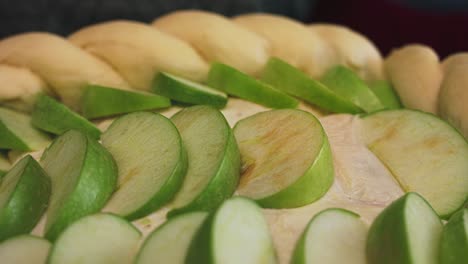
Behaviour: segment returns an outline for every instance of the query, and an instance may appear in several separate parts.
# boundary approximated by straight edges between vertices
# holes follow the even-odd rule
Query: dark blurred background
[[[149,22],[161,15],[179,9],[201,9],[213,11],[229,16],[250,12],[265,12],[285,15],[307,23],[314,22],[326,22],[343,24],[364,34],[374,41],[383,53],[387,54],[392,48],[408,43],[416,42],[430,45],[443,57],[451,53],[461,51],[468,51],[468,0],[328,0],[189,0],[53,0],[0,0],[0,38],[27,31],[48,31],[63,35],[67,35],[83,26],[97,22],[115,19],[129,19]]]

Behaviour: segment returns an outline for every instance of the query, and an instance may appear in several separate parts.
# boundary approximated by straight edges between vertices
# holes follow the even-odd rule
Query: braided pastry
[[[56,96],[64,103],[76,111],[80,111],[80,102],[84,86],[88,84],[97,84],[121,89],[150,90],[152,81],[156,73],[167,72],[201,83],[207,79],[210,62],[222,62],[254,77],[259,76],[270,57],[278,57],[298,68],[314,78],[319,78],[332,67],[341,64],[353,70],[366,81],[389,79],[406,107],[441,115],[468,136],[468,121],[466,117],[468,97],[467,84],[468,54],[454,55],[440,64],[437,54],[428,47],[417,45],[406,46],[394,52],[384,61],[378,49],[365,37],[342,26],[323,24],[304,25],[285,17],[263,14],[247,14],[230,19],[216,14],[200,11],[178,11],[158,18],[149,25],[131,21],[111,21],[86,27],[65,38],[47,33],[25,33],[0,40],[0,83],[9,85],[0,87],[0,100],[4,105],[28,111],[36,94],[43,92]],[[317,202],[301,208],[282,210],[265,209],[264,212],[271,227],[281,263],[289,261],[294,244],[310,217],[321,209],[343,205],[360,213],[366,222],[370,223],[382,208],[402,194],[402,190],[393,182],[385,182],[391,177],[381,163],[366,149],[358,143],[354,117],[350,115],[337,115],[321,118],[334,152],[336,181],[326,196]],[[241,118],[268,109],[240,99],[230,99],[223,112],[231,125]],[[164,209],[135,224],[146,234],[164,221]],[[366,159],[368,167],[360,166],[358,157]],[[317,113],[312,106],[301,105],[302,109]],[[170,115],[179,109],[174,107],[162,113]],[[382,190],[376,187],[381,185],[389,188]],[[108,120],[100,128],[107,127]],[[35,232],[41,233],[40,225]]]
[[[193,46],[207,62],[220,61],[230,65],[248,74],[255,75],[259,74],[261,70],[266,63],[270,55],[270,45],[265,39],[233,23],[226,18],[216,14],[200,11],[178,11],[159,18],[152,23],[153,26],[186,42]]]
[[[74,109],[78,109],[78,105],[82,88],[87,83],[93,83],[105,85],[118,88],[129,88],[129,85],[107,64],[97,59],[88,53],[75,46],[61,37],[46,33],[27,33],[14,36],[0,41],[0,64],[14,66],[27,69],[36,74],[48,85],[53,93],[57,94],[63,102]],[[27,89],[39,90],[41,88],[36,87]],[[11,87],[12,91],[22,88]]]
[[[337,63],[342,64],[354,70],[359,76],[365,80],[380,80],[384,79],[382,56],[379,51],[372,42],[362,35],[345,27],[331,24],[313,24],[308,27],[313,30],[311,31],[317,32],[319,36],[325,40],[335,51],[338,57]]]
[[[287,18],[272,15],[260,14],[250,14],[236,17],[232,20],[236,23],[264,37],[271,45],[271,56],[275,56],[284,60],[312,76],[317,77],[323,75],[326,70],[337,64],[336,57],[332,48],[314,32],[310,32],[307,27],[297,22]]]
[[[150,90],[151,82],[154,75],[160,71],[166,71],[196,81],[201,81],[205,79],[208,72],[208,65],[190,45],[173,37],[142,23],[127,21],[113,21],[90,26],[80,30],[68,37],[69,41],[84,50],[106,62],[119,73],[129,83],[132,88],[142,90]]]

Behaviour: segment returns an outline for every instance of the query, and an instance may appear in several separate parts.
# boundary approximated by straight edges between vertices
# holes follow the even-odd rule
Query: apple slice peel
[[[51,193],[51,182],[48,176],[41,167],[38,162],[28,155],[16,163],[10,171],[6,173],[0,184],[0,241],[17,235],[29,233],[39,221],[42,215],[45,211],[49,202],[49,198]]]
[[[389,264],[393,263],[410,264],[436,264],[440,239],[442,232],[442,223],[438,216],[426,200],[416,193],[408,193],[395,201],[381,212],[371,225],[367,238],[366,249],[367,260],[369,264]]]
[[[34,126],[45,131],[58,135],[62,134],[68,130],[73,129],[79,130],[89,134],[92,138],[99,139],[101,132],[96,126],[78,114],[74,112],[65,105],[46,95],[40,95],[36,100],[31,117],[31,121]]]

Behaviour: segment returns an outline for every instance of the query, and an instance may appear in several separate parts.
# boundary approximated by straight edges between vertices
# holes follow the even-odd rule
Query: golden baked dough
[[[109,66],[91,55],[75,46],[61,37],[47,33],[26,33],[7,38],[0,41],[0,64],[4,64],[28,69],[39,76],[60,98],[63,102],[75,110],[79,108],[80,95],[83,87],[88,83],[94,83],[119,88],[128,88],[128,84]]]
[[[260,36],[234,23],[225,17],[212,13],[201,11],[176,11],[155,20],[152,25],[161,30],[187,42],[195,48],[204,58],[210,62],[216,61],[228,64],[250,75],[258,75],[263,68],[270,56],[270,48],[267,41]]]
[[[426,46],[413,44],[405,46],[392,52],[385,60],[385,69],[388,77],[399,95],[404,106],[436,114],[437,112],[437,103],[440,85],[442,78],[442,70],[440,65],[438,56],[431,48]]]
[[[325,71],[338,63],[335,52],[331,46],[326,43],[323,39],[314,32],[309,31],[306,26],[298,22],[288,18],[276,15],[264,14],[248,14],[233,18],[234,22],[260,35],[269,41],[271,46],[271,55],[282,59],[312,76],[319,77],[323,75]]]
[[[468,52],[462,52],[460,53],[456,53],[452,55],[449,56],[442,61],[442,66],[444,73],[445,73],[449,72],[452,67],[461,64],[468,64]]]
[[[160,71],[164,71],[197,81],[201,81],[206,78],[208,71],[208,65],[190,45],[158,30],[146,24],[130,21],[111,21],[86,27],[72,34],[69,38],[71,42],[86,51],[100,58],[108,63],[119,73],[124,77],[133,88],[141,90],[150,90],[152,80],[155,74]]]
[[[4,84],[0,90],[0,99],[4,101],[3,104],[20,111],[29,112],[30,110],[36,94],[43,91],[48,93],[52,93],[42,79],[28,69],[4,64],[0,64],[0,83]]]
[[[337,64],[342,64],[353,70],[362,78],[366,80],[377,80],[384,79],[383,68],[383,60],[379,51],[369,39],[362,35],[344,26],[331,24],[311,24],[309,27],[312,31],[316,33],[322,38],[335,50],[337,58]]]

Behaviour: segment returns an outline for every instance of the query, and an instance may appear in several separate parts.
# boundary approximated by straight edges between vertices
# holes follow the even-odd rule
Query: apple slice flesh
[[[437,117],[430,114],[412,110],[390,110],[379,112],[362,117],[360,130],[363,141],[368,147],[390,171],[405,192],[415,191],[422,195],[432,206],[440,216],[447,217],[463,206],[468,196],[468,147],[467,141],[450,125]]]
[[[130,220],[134,220],[145,216],[160,208],[172,199],[180,187],[187,169],[187,156],[179,132],[173,123],[163,115],[146,112],[136,112],[116,119],[102,135],[102,143],[110,152],[116,160],[119,172],[117,189],[103,210],[120,215]]]
[[[320,79],[323,84],[338,94],[347,99],[360,108],[367,112],[371,112],[383,109],[384,107],[378,98],[366,84],[363,80],[360,79],[356,73],[342,65],[338,65],[328,70],[322,78]]]
[[[0,107],[0,149],[11,149],[25,151],[39,150],[46,146],[50,143],[50,138],[44,133],[38,130],[31,125],[31,119],[28,115],[8,109]]]
[[[111,116],[113,115],[122,114],[139,111],[149,110],[170,107],[171,103],[169,99],[152,93],[137,91],[124,90],[101,86],[95,85],[88,85],[82,97],[82,114],[87,118],[91,119]]]
[[[276,255],[266,222],[260,208],[251,200],[241,197],[234,197],[226,201],[214,212],[205,220],[192,241],[185,262],[189,264],[194,263],[234,264],[241,263],[249,264],[264,263],[276,263]]]
[[[342,263],[357,264],[366,263],[365,248],[367,232],[367,227],[357,214],[343,209],[332,208],[323,210],[312,218],[298,242],[295,249],[292,261],[295,264],[317,263],[330,264],[338,264]]]
[[[179,102],[191,104],[211,105],[222,109],[226,104],[228,99],[226,94],[208,86],[204,85],[166,73],[160,72],[155,78],[153,82],[153,91],[158,94]]]
[[[61,103],[50,97],[45,95],[39,95],[34,106],[31,119],[32,124],[36,127],[45,131],[58,135],[60,135],[68,130],[73,129],[81,131],[88,134],[95,139],[99,139],[101,132],[96,126]]]
[[[373,81],[368,84],[370,88],[379,99],[386,109],[397,109],[402,108],[402,106],[399,98],[397,94],[389,81],[381,80],[375,80],[377,81]]]
[[[291,65],[277,58],[271,58],[266,65],[261,77],[261,80],[288,94],[289,94],[328,111],[340,113],[358,113],[363,112],[363,110],[348,100],[342,97],[330,89],[320,82],[313,79],[312,78]]]
[[[416,193],[408,193],[394,202],[382,211],[372,224],[369,230],[366,249],[367,259],[369,264],[392,264],[396,263],[405,264],[434,264],[438,263],[438,257],[439,242],[443,227],[441,221],[436,213],[431,207],[426,200]]]
[[[209,213],[203,212],[194,212],[192,213],[183,214],[170,219],[164,224],[156,229],[145,241],[136,259],[136,264],[168,263],[175,264],[184,264],[187,252],[191,242],[196,233]]]
[[[243,99],[271,108],[294,108],[298,106],[299,102],[285,93],[271,86],[229,66],[221,63],[213,63],[210,70],[207,81],[208,85],[214,88]]]
[[[49,251],[51,247],[51,243],[47,240],[39,237],[28,235],[21,235],[9,239],[5,241],[0,244],[0,258],[2,263],[9,264],[42,264],[46,263],[47,258]]]
[[[75,222],[66,229],[58,238],[51,250],[48,260],[48,264],[77,263],[111,263],[122,264],[131,263],[136,253],[141,234],[132,224],[123,219],[114,215],[100,213],[98,214],[87,216]]]
[[[51,179],[52,185],[52,192],[49,205],[47,212],[47,219],[45,229],[45,237],[52,241],[71,223],[82,217],[99,211],[105,204],[111,195],[115,188],[117,179],[117,169],[115,162],[110,153],[95,140],[83,133],[75,130],[70,130],[56,139],[45,151],[41,158],[41,163],[44,169]]]
[[[440,264],[453,264],[464,263],[468,258],[468,208],[464,208],[459,211],[452,216],[448,222],[444,227],[441,241],[440,254]]]
[[[21,234],[29,233],[39,221],[42,215],[46,210],[51,191],[51,184],[49,178],[37,162],[32,157],[28,155],[17,163],[4,177],[0,183],[0,241]]]
[[[288,109],[272,110],[254,115],[238,122],[234,128],[234,133],[240,149],[242,164],[242,170],[238,193],[256,200],[261,206],[271,208],[289,208],[302,206],[310,203],[322,197],[328,190],[333,182],[334,173],[330,146],[326,135],[319,121],[311,114],[300,110]]]
[[[199,210],[210,211],[216,208],[226,199],[232,196],[238,184],[240,171],[240,153],[233,133],[222,113],[213,107],[205,106],[194,106],[182,110],[173,116],[171,119],[178,129],[180,133],[185,147],[187,151],[188,161],[188,169],[181,188],[169,206],[175,209],[168,214],[171,215],[182,212]]]

